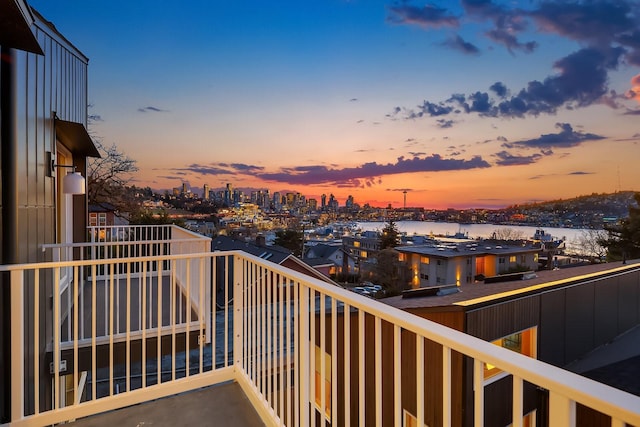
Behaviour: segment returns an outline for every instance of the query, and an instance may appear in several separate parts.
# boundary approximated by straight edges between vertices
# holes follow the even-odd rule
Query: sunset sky
[[[209,1],[163,2],[144,0],[32,0],[28,3],[56,25],[60,32],[89,57],[89,114],[97,116],[90,129],[106,145],[115,144],[139,164],[132,184],[161,190],[179,186],[185,181],[198,193],[206,183],[214,190],[232,182],[235,188],[299,192],[310,198],[333,193],[342,205],[349,194],[360,204],[403,206],[403,190],[407,191],[407,205],[431,208],[503,207],[512,204],[622,190],[640,190],[640,0],[508,1],[475,0],[426,2],[362,0],[274,1]]]

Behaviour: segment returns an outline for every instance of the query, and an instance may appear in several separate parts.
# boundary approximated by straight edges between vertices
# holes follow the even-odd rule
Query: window
[[[106,213],[99,213],[98,216],[98,222],[99,226],[106,226],[107,223],[106,218]]]
[[[510,256],[509,261],[511,263],[516,263],[517,258],[515,257],[517,256],[514,255]]]
[[[353,246],[357,248],[360,247],[360,242],[358,241],[354,241],[353,244]]]
[[[430,262],[430,258],[426,256],[421,256],[420,261],[423,264],[429,264]]]
[[[533,358],[537,358],[537,327],[533,327],[523,331],[492,341],[492,343],[499,346]],[[494,381],[507,375],[503,371],[496,367],[487,363],[485,364],[484,375],[485,381],[490,380]]]
[[[428,274],[422,273],[421,272],[420,277],[423,280],[429,280],[429,278]]]
[[[97,214],[95,213],[90,213],[89,216],[89,226],[97,226]]]
[[[323,358],[325,365],[325,376],[324,380],[325,388],[325,415],[330,421],[331,413],[331,355],[324,353],[324,359],[321,355],[321,350],[319,346],[315,346],[315,402],[316,406],[320,411],[322,399],[321,398],[322,394],[321,381],[321,365]]]
[[[521,255],[520,258],[520,263],[524,265],[526,264],[526,255]]]
[[[407,255],[404,253],[399,253],[399,261],[403,262],[407,260]]]
[[[500,265],[501,264],[504,264],[505,262],[505,258],[503,257],[499,257],[498,261]]]

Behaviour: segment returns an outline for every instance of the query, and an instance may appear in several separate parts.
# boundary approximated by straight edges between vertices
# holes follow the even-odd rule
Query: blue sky
[[[405,189],[409,205],[432,207],[490,207],[618,190],[638,190],[640,147],[640,3],[634,0],[566,1],[510,1],[472,0],[431,2],[338,0],[309,2],[201,1],[165,4],[143,0],[121,1],[34,0],[29,2],[90,58],[89,113],[98,116],[91,129],[107,145],[115,144],[139,163],[133,183],[158,189],[173,188],[186,181],[196,190],[206,184],[215,189],[230,181],[237,187],[301,192],[311,197],[334,193],[342,203],[350,193],[360,203],[401,206]]]

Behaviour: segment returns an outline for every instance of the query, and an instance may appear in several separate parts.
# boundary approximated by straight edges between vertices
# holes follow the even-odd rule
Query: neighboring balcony
[[[71,245],[46,245],[54,262],[0,267],[10,279],[1,285],[11,287],[11,330],[1,331],[11,335],[11,379],[1,379],[11,383],[11,425],[51,425],[202,388],[235,381],[265,424],[289,426],[325,425],[436,426],[463,425],[465,412],[476,426],[485,424],[485,400],[497,398],[484,385],[486,366],[506,372],[502,383],[508,392],[500,396],[513,426],[533,425],[574,426],[592,409],[609,417],[611,426],[640,425],[640,398],[516,353],[242,252],[210,252],[210,240],[173,226],[90,229],[91,242]],[[472,366],[470,399],[464,398],[461,374],[464,365]],[[214,395],[203,394],[202,411],[206,411]],[[179,411],[174,414],[176,422],[185,418]],[[184,405],[197,412],[198,407]]]

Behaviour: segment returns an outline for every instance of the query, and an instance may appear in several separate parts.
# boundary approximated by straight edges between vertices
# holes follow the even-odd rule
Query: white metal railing
[[[210,250],[211,239],[172,224],[138,225],[96,226],[87,228],[89,241],[84,243],[59,243],[42,245],[43,252],[51,251],[52,261],[89,260],[126,260],[136,257],[149,257],[167,255],[202,253]],[[65,343],[71,336],[71,321],[69,315],[72,304],[72,291],[67,288],[74,280],[75,274],[79,274],[77,283],[86,283],[94,273],[101,284],[107,279],[106,264],[97,264],[96,269],[82,268],[75,270],[70,267],[60,268],[60,290],[62,319],[65,326],[61,338]],[[184,295],[189,295],[192,309],[198,312],[200,305],[200,293],[194,288],[200,281],[199,274],[205,274],[203,280],[207,281],[211,272],[208,266],[202,271],[197,268],[193,259],[183,259],[175,263],[172,273],[174,280]],[[79,304],[78,312],[80,329],[79,336],[81,340],[88,336],[85,327],[92,318],[85,316],[87,299],[91,297],[91,290],[81,286],[78,292]],[[121,262],[111,264],[115,279],[122,278],[129,267],[129,273],[136,280],[141,276],[143,263],[128,264]],[[108,286],[100,286],[98,300],[103,306],[103,314],[106,324],[108,305]],[[120,306],[122,286],[115,286],[115,312],[120,313],[124,308]],[[120,315],[115,318],[115,334],[121,334],[124,327]],[[208,288],[205,292],[203,310],[208,313],[211,309]],[[147,270],[160,268],[167,272],[166,260],[164,266],[146,265]],[[98,331],[99,337],[104,337],[109,333],[105,327]],[[142,318],[139,311],[135,325],[142,325]],[[139,301],[142,297],[142,287],[136,287]],[[207,343],[210,339],[208,332],[211,328],[207,319]],[[186,276],[188,263],[191,270],[189,280]],[[192,287],[187,291],[186,286]],[[155,260],[151,264],[159,262]]]
[[[640,398],[513,352],[242,252],[211,252],[121,259],[83,260],[0,267],[10,275],[12,316],[11,414],[14,425],[49,425],[229,380],[237,381],[267,424],[292,426],[361,425],[403,425],[403,412],[413,407],[418,425],[452,425],[460,414],[456,412],[456,379],[461,354],[471,359],[473,367],[473,425],[483,425],[485,403],[484,364],[491,364],[513,376],[510,396],[504,404],[513,406],[512,425],[522,426],[525,390],[530,386],[547,389],[549,426],[576,426],[576,403],[611,416],[611,426],[640,425]],[[60,269],[71,268],[76,279],[83,268],[92,273],[72,283],[71,315],[72,331],[68,341],[62,341],[63,320],[60,293]],[[91,314],[88,336],[81,336],[77,310],[81,287],[92,289],[87,304]],[[184,277],[191,286],[177,287],[178,263],[184,262]],[[212,307],[222,308],[208,313],[204,307],[208,288]],[[192,292],[200,294],[198,311],[190,306]],[[99,288],[106,287],[107,303],[98,302]],[[47,288],[53,296],[52,309],[47,310]],[[124,330],[116,330],[116,318],[123,316]],[[45,335],[49,319],[54,326],[51,338]],[[122,287],[120,310],[116,301],[116,288]],[[40,374],[51,360],[51,377]],[[210,265],[212,275],[196,274]],[[136,309],[142,313],[139,325],[134,321]],[[207,326],[206,317],[216,320]],[[102,267],[102,278],[95,272]]]

